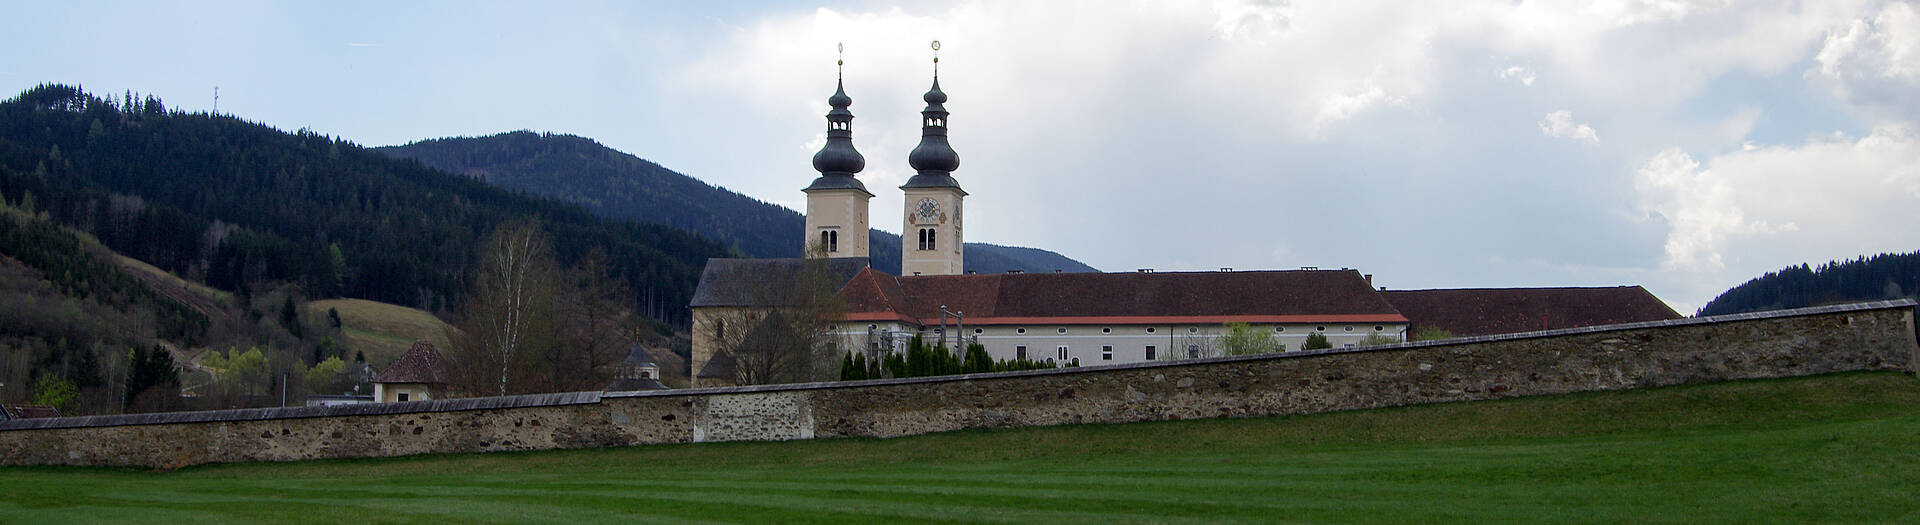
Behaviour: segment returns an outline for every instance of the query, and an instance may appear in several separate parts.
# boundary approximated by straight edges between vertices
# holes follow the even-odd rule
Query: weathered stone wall
[[[710,441],[793,439],[842,436],[897,436],[969,428],[1307,413],[1434,402],[1470,400],[1876,369],[1915,370],[1917,346],[1912,300],[1386,346],[1363,349],[934,378],[606,394],[596,392],[371,405],[0,421],[0,464],[135,465],[168,468],[212,462],[269,461]]]

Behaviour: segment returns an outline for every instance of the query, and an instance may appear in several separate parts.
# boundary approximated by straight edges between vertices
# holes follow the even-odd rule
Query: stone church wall
[[[1341,410],[1865,370],[1914,370],[1917,351],[1913,301],[1902,300],[1740,315],[1495,336],[1356,349],[933,378],[623,393],[592,392],[369,405],[0,421],[0,464],[128,465],[167,468],[214,462],[262,461],[611,446],[710,441],[802,439],[849,436],[893,437],[958,429],[1311,413]]]

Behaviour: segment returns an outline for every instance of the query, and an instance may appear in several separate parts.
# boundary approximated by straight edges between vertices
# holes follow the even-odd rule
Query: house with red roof
[[[374,378],[374,402],[385,403],[431,400],[441,397],[446,385],[445,361],[433,345],[425,341],[416,341],[407,351],[397,358],[389,367]]]

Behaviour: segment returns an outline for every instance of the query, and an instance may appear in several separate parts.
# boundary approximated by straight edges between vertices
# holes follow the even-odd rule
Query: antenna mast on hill
[[[213,107],[212,114],[217,117],[218,111],[219,89],[217,85],[214,88],[213,103]]]

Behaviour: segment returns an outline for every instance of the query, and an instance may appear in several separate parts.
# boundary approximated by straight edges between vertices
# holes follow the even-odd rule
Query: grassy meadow
[[[417,340],[425,340],[444,350],[449,347],[446,338],[447,325],[429,312],[407,307],[362,299],[327,299],[309,302],[306,306],[306,316],[310,326],[326,326],[328,309],[336,310],[342,322],[342,345],[349,349],[364,352],[369,363],[384,366],[405,351]]]
[[[888,440],[842,439],[776,443],[731,443],[268,464],[213,465],[168,472],[83,468],[0,468],[0,523],[112,522],[703,522],[788,523],[902,522],[1124,523],[1237,522],[1440,523],[1915,522],[1920,516],[1920,380],[1898,373],[1851,373],[1826,376],[1385,409],[1305,416],[956,432]]]

